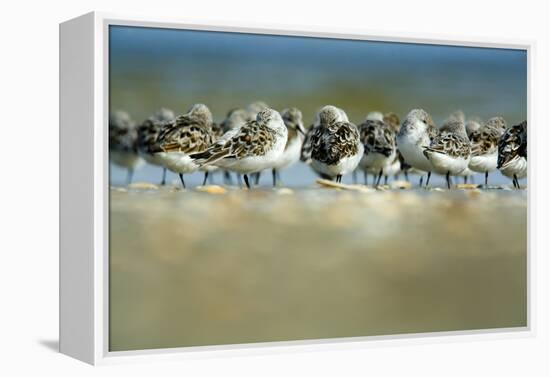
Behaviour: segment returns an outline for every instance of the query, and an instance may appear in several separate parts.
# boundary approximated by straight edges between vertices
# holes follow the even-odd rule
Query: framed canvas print
[[[341,347],[417,340],[431,336],[476,338],[531,333],[530,297],[529,192],[528,136],[534,132],[529,122],[532,42],[436,39],[413,35],[384,35],[365,31],[182,22],[91,13],[60,25],[60,348],[62,352],[92,364],[141,359]]]

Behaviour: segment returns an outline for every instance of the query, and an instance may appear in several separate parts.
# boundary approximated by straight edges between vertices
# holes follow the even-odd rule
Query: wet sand
[[[111,188],[110,245],[110,351],[237,343],[243,343],[526,326],[527,214],[527,191],[493,190],[454,190],[450,191],[398,190],[360,192],[320,188],[239,190],[234,188],[218,194],[169,187],[159,188],[136,185],[133,189]]]

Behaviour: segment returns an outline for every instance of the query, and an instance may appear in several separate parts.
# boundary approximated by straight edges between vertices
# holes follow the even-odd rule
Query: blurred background
[[[177,114],[184,113],[194,103],[202,102],[209,106],[217,122],[221,122],[229,110],[260,99],[279,111],[292,105],[302,109],[306,128],[312,123],[315,111],[324,104],[331,104],[344,108],[353,123],[361,123],[369,111],[396,112],[402,119],[411,108],[423,108],[431,113],[436,123],[440,124],[452,112],[461,108],[468,117],[480,117],[484,120],[497,115],[503,116],[510,126],[523,121],[527,114],[527,54],[521,50],[462,47],[261,35],[118,26],[110,26],[110,109],[129,111],[134,120],[140,122],[161,107],[171,108]],[[300,186],[312,184],[317,176],[301,163],[281,172],[285,185]],[[135,172],[134,180],[158,182],[161,174],[159,167],[145,166]],[[115,185],[126,183],[126,171],[111,164],[111,182]],[[496,184],[509,183],[508,179],[497,173],[491,174],[490,182]],[[193,185],[202,183],[202,173],[186,176],[186,181]],[[265,176],[262,183],[268,185],[272,182]],[[222,182],[219,173],[215,182]],[[443,183],[436,177],[434,184]],[[169,173],[170,181],[177,177]],[[349,175],[344,181],[351,182]]]

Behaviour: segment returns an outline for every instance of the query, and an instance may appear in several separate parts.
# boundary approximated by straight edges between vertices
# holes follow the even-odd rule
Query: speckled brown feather
[[[311,138],[314,133],[316,128],[319,128],[312,125],[307,129],[306,133],[302,147],[301,152],[300,160],[304,162],[309,164],[311,162],[311,158],[312,148]]]
[[[109,148],[114,151],[125,152],[137,152],[137,145],[138,133],[134,123],[126,112],[119,111],[114,113],[110,116],[109,125]]]
[[[510,127],[501,137],[498,144],[498,161],[497,166],[499,169],[505,166],[510,162],[517,158],[523,157],[527,159],[527,120],[517,125]]]
[[[367,120],[359,126],[360,138],[364,146],[364,154],[375,153],[379,153],[387,157],[394,153],[396,148],[395,133],[391,127],[384,122],[377,120]]]
[[[311,137],[311,142],[312,148],[311,157],[320,162],[330,165],[334,165],[344,158],[353,156],[358,153],[358,142],[360,137],[358,129],[354,124],[347,122],[337,122],[330,125],[322,127],[316,127]]]
[[[472,146],[471,152],[473,157],[497,152],[498,148],[498,143],[500,138],[504,132],[506,127],[506,122],[501,117],[496,117],[490,119],[484,126],[470,134],[470,138]]]
[[[214,163],[221,159],[228,158],[241,159],[253,156],[262,156],[268,153],[275,144],[277,136],[276,131],[254,120],[248,122],[237,130],[235,134],[228,140],[214,145],[202,153],[195,154],[191,156],[201,165],[206,165]]]
[[[207,149],[214,141],[215,137],[212,128],[212,124],[202,117],[189,114],[179,115],[173,122],[165,124],[158,137],[157,145],[153,149],[154,151],[173,152],[182,152],[188,154],[201,152]]]
[[[446,154],[451,157],[457,158],[460,157],[467,159],[469,158],[471,151],[470,141],[465,133],[465,128],[464,131],[464,135],[446,131],[444,130],[433,138],[430,147],[425,148],[424,154],[428,157],[426,152],[434,152]]]

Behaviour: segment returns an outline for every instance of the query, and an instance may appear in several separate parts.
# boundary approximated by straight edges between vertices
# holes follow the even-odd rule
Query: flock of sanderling
[[[322,107],[315,115],[314,122],[308,130],[304,129],[301,110],[289,107],[279,113],[262,102],[254,102],[244,109],[232,109],[221,124],[214,123],[211,111],[205,104],[194,104],[187,113],[177,116],[171,110],[161,109],[138,126],[125,111],[117,111],[110,114],[109,129],[110,158],[112,162],[128,169],[128,181],[131,182],[133,171],[145,161],[163,168],[162,185],[166,179],[166,169],[178,174],[185,188],[184,174],[201,171],[205,173],[203,186],[207,181],[210,172],[222,170],[226,183],[231,182],[231,171],[243,176],[247,187],[251,186],[250,178],[255,177],[256,185],[262,171],[271,170],[275,186],[279,179],[279,171],[301,160],[310,166],[320,177],[341,182],[342,176],[351,173],[357,183],[357,171],[362,171],[367,185],[368,174],[374,175],[373,186],[378,186],[382,177],[394,176],[403,173],[408,181],[408,173],[420,174],[420,187],[425,176],[427,187],[432,173],[445,176],[448,188],[452,185],[451,176],[463,177],[465,183],[472,174],[479,173],[485,174],[485,187],[488,187],[488,174],[498,169],[506,176],[512,179],[515,188],[520,188],[518,180],[527,176],[527,121],[508,127],[503,117],[494,117],[484,122],[474,119],[466,121],[463,112],[453,113],[438,129],[428,113],[420,108],[411,110],[402,123],[395,113],[370,112],[362,124],[356,125],[350,122],[344,110],[330,105]]]

